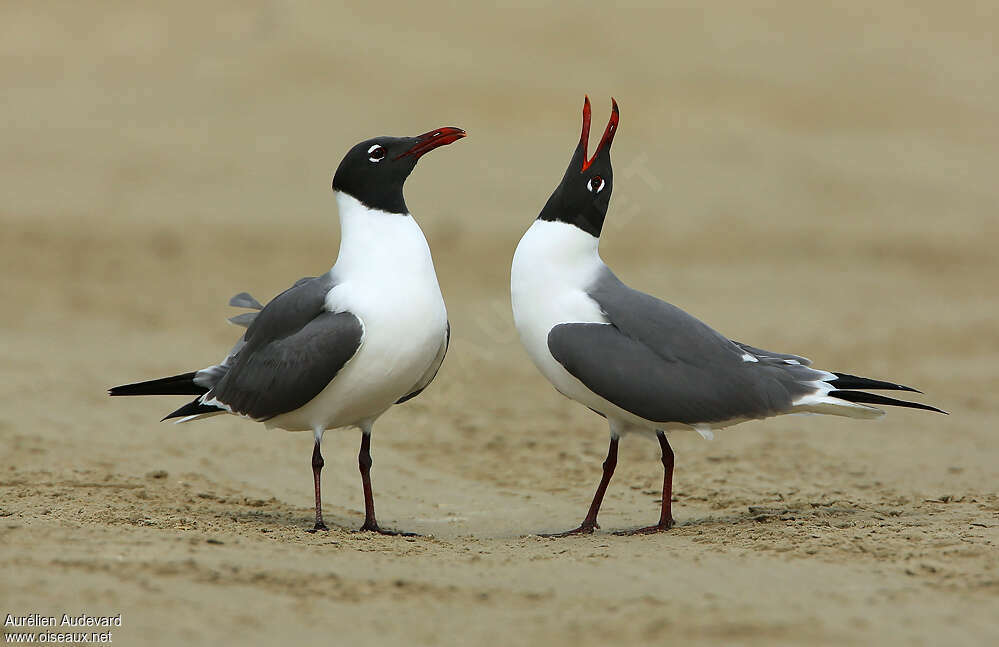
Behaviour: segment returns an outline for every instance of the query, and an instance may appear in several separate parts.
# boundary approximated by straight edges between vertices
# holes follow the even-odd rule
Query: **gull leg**
[[[676,525],[671,513],[672,483],[675,459],[674,453],[664,432],[660,430],[656,433],[662,450],[662,463],[664,467],[664,475],[663,494],[660,519],[658,524],[630,531],[625,531],[617,534],[625,535],[640,534],[652,534],[666,531]]]
[[[320,475],[324,464],[324,460],[321,454],[321,442],[324,430],[319,429],[315,431],[315,439],[314,448],[312,456],[312,466],[314,478],[315,496],[315,526],[310,532],[315,532],[321,530],[328,531],[329,529],[324,522],[322,516]]]
[[[607,456],[602,466],[603,470],[602,476],[586,516],[579,527],[562,533],[539,535],[545,537],[557,538],[583,534],[592,534],[594,529],[600,527],[597,523],[597,516],[606,490],[616,467],[617,462],[619,437],[612,434]]]
[[[373,462],[370,455],[370,446],[371,430],[368,426],[362,429],[362,437],[358,460],[359,469],[361,473],[365,507],[365,520],[359,531],[368,531],[386,535],[416,536],[415,533],[405,533],[380,528],[376,520],[370,476],[370,469]]]

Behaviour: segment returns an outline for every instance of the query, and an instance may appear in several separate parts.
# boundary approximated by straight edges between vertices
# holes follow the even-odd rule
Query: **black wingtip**
[[[158,379],[112,387],[108,389],[108,396],[170,395],[199,395],[206,393],[208,389],[195,383],[196,371]]]
[[[200,397],[199,397],[179,408],[161,419],[160,423],[171,419],[203,414],[223,412],[225,410],[216,406],[203,404]]]
[[[904,407],[931,411],[947,415],[951,415],[948,412],[930,405],[897,399],[861,391],[845,390],[833,390],[828,393],[829,396],[852,402],[863,404],[869,404]]]
[[[834,386],[838,389],[862,389],[885,390],[895,390],[922,393],[920,390],[900,384],[879,380],[872,379],[844,373],[835,372],[836,380],[829,380],[828,383]]]

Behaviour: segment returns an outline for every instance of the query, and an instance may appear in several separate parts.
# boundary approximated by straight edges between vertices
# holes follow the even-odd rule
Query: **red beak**
[[[584,102],[580,143],[583,153],[583,159],[581,172],[585,172],[600,152],[605,148],[610,146],[615,135],[619,120],[619,110],[616,102],[612,97],[612,112],[603,135],[592,157],[588,158],[587,153],[589,135],[591,118],[591,111],[590,102],[587,95],[585,97]]]
[[[430,151],[436,148],[447,145],[467,136],[467,133],[462,129],[454,127],[444,127],[416,136],[416,143],[408,150],[394,158],[397,160],[403,157],[412,156],[418,158]]]

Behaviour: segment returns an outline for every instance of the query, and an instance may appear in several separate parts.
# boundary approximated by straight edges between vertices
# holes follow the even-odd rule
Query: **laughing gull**
[[[341,243],[338,258],[330,271],[318,277],[304,278],[263,306],[246,292],[233,296],[230,305],[258,310],[231,319],[248,330],[220,363],[197,371],[109,389],[112,396],[183,394],[199,396],[163,418],[186,422],[227,412],[288,431],[313,431],[315,440],[312,458],[315,492],[315,530],[328,530],[322,519],[320,473],[324,463],[320,448],[324,430],[342,428],[360,428],[362,435],[359,460],[366,514],[361,530],[393,534],[380,528],[376,520],[370,480],[370,437],[373,424],[385,411],[418,395],[433,381],[448,349],[450,327],[427,240],[406,206],[402,187],[422,155],[466,136],[463,130],[447,126],[412,138],[377,137],[357,144],[343,158],[331,183],[340,209]]]
[[[677,307],[626,286],[604,263],[598,253],[599,238],[613,187],[610,149],[619,121],[619,110],[613,99],[611,118],[592,158],[586,157],[591,108],[587,97],[583,109],[582,134],[562,180],[517,247],[512,264],[511,285],[513,312],[519,335],[534,363],[558,391],[608,419],[611,439],[600,482],[586,517],[577,529],[551,536],[590,533],[597,527],[597,512],[616,465],[619,437],[630,431],[655,434],[661,447],[665,473],[660,522],[633,532],[647,533],[665,531],[674,525],[671,508],[674,455],[664,432],[690,428],[710,439],[713,429],[787,413],[818,413],[860,418],[878,418],[885,413],[872,405],[891,405],[943,412],[931,406],[871,394],[857,389],[916,391],[898,384],[809,368],[810,361],[800,356],[764,350],[730,340]]]

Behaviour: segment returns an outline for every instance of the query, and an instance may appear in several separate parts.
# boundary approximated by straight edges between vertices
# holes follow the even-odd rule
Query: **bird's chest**
[[[515,324],[520,335],[530,350],[542,346],[547,354],[547,335],[553,327],[563,323],[579,322],[592,323],[605,323],[606,321],[599,307],[585,291],[579,287],[567,285],[558,286],[548,283],[540,285],[533,282],[523,282],[512,290],[512,299]]]
[[[411,388],[435,358],[446,333],[447,313],[435,275],[426,276],[413,276],[390,283],[348,282],[333,289],[342,288],[340,294],[333,297],[340,307],[353,313],[360,319],[364,328],[362,343],[355,361],[357,368],[366,372],[366,383],[383,385],[387,392]]]
[[[511,276],[511,295],[515,324],[526,350],[543,374],[560,389],[569,376],[552,356],[547,343],[548,335],[552,328],[562,323],[606,323],[606,319],[598,304],[588,295],[587,290],[600,266],[596,255],[579,259],[557,258],[538,249],[526,235],[515,255]]]
[[[446,334],[447,317],[440,291],[435,280],[418,282],[403,281],[398,289],[368,282],[345,281],[335,287],[327,297],[328,305],[336,304],[335,310],[351,311],[363,324],[363,334],[360,347],[332,382],[306,406],[271,424],[288,429],[307,429],[344,427],[374,420],[400,398],[410,392],[434,361]]]

